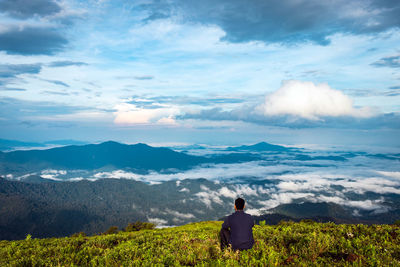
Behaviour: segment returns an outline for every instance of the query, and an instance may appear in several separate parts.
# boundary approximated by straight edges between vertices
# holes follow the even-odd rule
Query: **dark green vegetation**
[[[172,228],[137,231],[87,237],[83,235],[78,235],[74,237],[43,239],[37,239],[27,236],[26,240],[16,241],[0,241],[0,266],[69,266],[73,265],[84,266],[135,266],[139,265],[150,266],[168,266],[173,265],[196,266],[271,266],[284,265],[307,266],[400,266],[400,227],[388,225],[337,225],[330,223],[325,224],[309,222],[294,223],[290,222],[283,222],[275,226],[256,225],[254,229],[255,245],[252,250],[238,252],[228,250],[220,251],[218,240],[218,232],[221,226],[221,222],[202,222]]]
[[[223,204],[214,204],[215,209],[204,211],[204,203],[196,199],[192,200],[191,194],[201,191],[201,186],[207,186],[212,189],[216,187],[213,183],[204,179],[182,181],[181,186],[177,187],[175,181],[152,185],[137,181],[122,179],[103,179],[93,182],[88,181],[70,182],[31,183],[11,181],[0,178],[0,239],[23,239],[28,233],[35,237],[59,237],[82,231],[91,234],[103,232],[113,224],[121,228],[127,225],[131,220],[146,221],[150,218],[163,218],[168,225],[178,225],[195,220],[218,219],[233,207],[228,208],[232,201],[227,201]],[[190,187],[190,192],[178,191],[185,186]],[[181,203],[182,198],[187,200],[185,204]],[[188,216],[187,213],[193,214]]]

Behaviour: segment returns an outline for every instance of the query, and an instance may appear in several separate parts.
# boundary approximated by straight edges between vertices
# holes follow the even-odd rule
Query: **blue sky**
[[[286,144],[310,144],[343,146],[366,145],[399,147],[400,123],[400,1],[389,0],[337,1],[292,0],[288,1],[189,0],[104,1],[0,0],[0,138],[39,141],[62,139],[75,139],[93,142],[111,139],[126,142],[231,144],[264,141]]]

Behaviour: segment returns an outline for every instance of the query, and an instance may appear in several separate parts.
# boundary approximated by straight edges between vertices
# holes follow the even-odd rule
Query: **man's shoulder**
[[[226,221],[230,219],[234,216],[235,213],[233,213],[224,217],[224,221]]]
[[[236,216],[245,217],[251,218],[253,217],[249,214],[244,212],[235,212],[228,216],[228,217],[232,218],[233,217],[238,217]]]
[[[244,213],[244,215],[250,218],[252,218],[252,215],[248,214],[249,213]]]
[[[235,216],[235,212],[231,214],[226,217],[226,219],[229,219]]]

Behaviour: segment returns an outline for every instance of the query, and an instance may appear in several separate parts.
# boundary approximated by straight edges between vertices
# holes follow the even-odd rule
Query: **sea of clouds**
[[[306,201],[313,202],[330,202],[354,208],[356,214],[358,209],[378,213],[387,211],[391,208],[387,204],[389,194],[400,195],[400,159],[398,154],[388,155],[381,155],[362,153],[349,153],[341,151],[302,151],[301,153],[314,157],[321,156],[338,156],[343,157],[347,160],[328,159],[310,160],[302,160],[295,157],[292,152],[270,153],[262,153],[262,160],[241,163],[227,164],[208,164],[198,166],[192,169],[170,173],[161,173],[152,171],[146,174],[139,174],[124,170],[98,171],[90,172],[79,170],[44,170],[40,173],[35,173],[43,178],[61,181],[75,181],[86,180],[93,181],[110,178],[119,179],[130,179],[144,182],[150,185],[162,183],[168,181],[176,181],[176,189],[185,199],[201,201],[210,209],[215,204],[221,204],[228,199],[232,200],[240,196],[249,200],[248,211],[253,214],[261,214],[281,204]],[[198,179],[203,178],[213,182],[215,187],[211,189],[203,185],[200,191],[192,192],[190,188],[184,187],[180,182],[189,179]],[[188,219],[181,217],[185,215],[175,214],[175,218]],[[22,179],[32,174],[28,174],[15,179]],[[187,152],[195,154],[196,150]],[[212,151],[208,147],[207,151]]]

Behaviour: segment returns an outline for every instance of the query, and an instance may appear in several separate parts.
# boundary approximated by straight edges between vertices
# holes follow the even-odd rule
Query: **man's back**
[[[249,249],[253,247],[254,241],[253,237],[252,228],[254,225],[254,221],[251,216],[252,215],[246,214],[243,210],[239,210],[226,218],[222,226],[223,229],[230,229],[230,241],[233,249]]]

